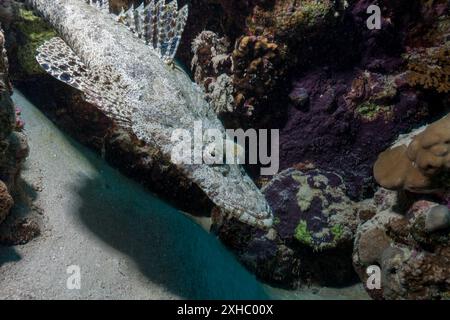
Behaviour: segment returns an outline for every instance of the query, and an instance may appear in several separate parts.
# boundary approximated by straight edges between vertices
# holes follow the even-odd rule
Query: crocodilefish
[[[175,0],[167,3],[163,0],[156,1],[152,0],[147,3],[143,1],[137,8],[133,3],[127,11],[122,7],[121,12],[117,15],[111,13],[112,17],[118,22],[123,24],[137,37],[153,48],[166,63],[171,64],[174,58],[180,43],[182,34],[186,24],[188,16],[188,4],[178,10],[178,2]],[[110,7],[109,0],[86,0],[87,3],[106,13],[110,13]]]
[[[204,130],[217,129],[226,136],[223,125],[204,98],[204,92],[182,71],[168,67],[165,62],[174,57],[187,17],[187,7],[179,10],[175,0],[166,4],[165,0],[151,1],[113,16],[109,12],[109,4],[101,0],[93,1],[79,0],[27,0],[28,4],[54,27],[60,36],[47,41],[37,49],[37,60],[44,70],[57,79],[81,91],[86,100],[119,125],[156,150],[191,182],[197,185],[222,212],[252,226],[267,228],[273,224],[273,214],[265,198],[241,166],[236,164],[189,164],[172,162],[171,157],[174,148],[173,133],[176,128],[195,132],[194,124],[200,120]]]

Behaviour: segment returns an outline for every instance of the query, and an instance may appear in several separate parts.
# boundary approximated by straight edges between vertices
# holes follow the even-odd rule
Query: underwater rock
[[[13,197],[9,194],[8,189],[4,183],[0,180],[0,224],[4,221],[10,210],[14,204]]]
[[[229,44],[227,38],[221,38],[216,34],[210,31],[203,31],[195,38],[192,44],[192,49],[194,56],[191,63],[191,67],[194,73],[194,78],[196,83],[202,86],[205,92],[205,97],[217,115],[222,119],[226,114],[234,112],[235,108],[234,103],[234,91],[233,80],[231,76],[233,63],[229,52]]]
[[[374,167],[374,175],[378,183],[386,188],[394,190],[400,190],[402,189],[417,193],[421,193],[442,192],[448,189],[448,174],[450,167],[450,147],[448,144],[450,137],[450,116],[445,116],[444,118],[426,127],[420,128],[410,133],[407,137],[401,136],[399,139],[392,147],[380,154],[378,159]]]
[[[272,127],[276,119],[266,122],[261,120],[269,115],[276,118],[278,113],[283,111],[281,100],[274,101],[271,97],[280,89],[281,81],[286,73],[286,65],[283,60],[283,52],[276,43],[270,42],[266,37],[242,36],[237,40],[233,51],[229,51],[229,44],[227,38],[221,38],[216,34],[210,31],[204,31],[195,38],[192,45],[194,56],[191,64],[194,71],[195,81],[204,88],[208,100],[216,111],[226,123],[232,121],[231,126],[249,127],[250,123],[260,127],[263,123]]]
[[[394,85],[395,77],[371,72],[354,71],[337,73],[324,70],[313,70],[294,82],[290,97],[293,104],[288,108],[287,122],[280,132],[280,168],[285,169],[302,162],[311,162],[319,168],[339,173],[344,178],[347,194],[353,199],[361,200],[371,195],[375,187],[372,170],[378,154],[391,144],[399,133],[422,122],[429,117],[429,108],[420,96],[404,88],[399,89]]]
[[[441,0],[439,1],[425,2],[421,7],[421,14],[423,21],[414,27],[408,40],[408,44],[407,49],[403,57],[407,63],[407,80],[408,84],[415,87],[424,89],[431,92],[445,94],[444,98],[448,99],[450,91],[450,66],[448,57],[450,53],[450,17],[449,13],[450,5],[447,1]]]
[[[410,59],[404,54],[419,46],[419,38],[436,46],[441,46],[448,31],[447,16],[448,4],[443,1],[429,4],[419,1],[379,1],[383,11],[381,30],[370,30],[366,27],[368,2],[364,0],[356,1],[275,1],[252,2],[244,29],[240,37],[220,29],[220,34],[228,37],[235,47],[233,54],[233,70],[226,72],[227,76],[222,85],[212,85],[209,90],[215,90],[215,100],[226,105],[218,110],[231,110],[236,119],[221,118],[228,127],[251,125],[255,127],[263,126],[281,128],[280,153],[281,169],[286,169],[298,163],[309,161],[322,169],[337,172],[344,177],[348,194],[351,198],[359,200],[372,196],[376,186],[372,171],[377,155],[387,148],[398,135],[441,115],[450,101],[445,96],[426,93],[411,86],[407,64]],[[266,54],[270,56],[273,70],[258,63]],[[254,50],[262,46],[259,42],[266,42],[268,47],[276,47],[276,50]],[[234,107],[228,105],[231,90],[234,96]],[[211,58],[206,57],[205,64],[210,66]],[[207,87],[208,81],[201,80],[202,87]],[[232,80],[234,88],[229,87],[229,76]],[[233,13],[242,16],[247,11]],[[411,24],[419,26],[411,30]]]
[[[24,160],[28,155],[28,146],[25,134],[17,131],[21,129],[17,127],[16,118],[16,109],[10,97],[12,90],[9,77],[9,64],[6,54],[4,33],[0,27],[0,224],[5,219],[14,203],[12,196],[9,194],[16,191],[16,185],[17,179],[20,173],[21,166]]]
[[[427,221],[432,216],[439,217],[440,222],[447,211],[437,203],[416,197],[413,201],[405,201],[397,196],[398,192],[381,189],[375,194],[374,204],[377,208],[377,213],[373,218],[358,227],[353,256],[355,268],[365,285],[368,278],[366,268],[373,265],[378,265],[381,269],[381,289],[367,289],[368,294],[377,299],[448,299],[450,288],[450,270],[448,266],[450,259],[450,251],[448,245],[450,241],[450,225],[443,229],[431,231],[427,227]],[[386,201],[380,199],[392,199]]]
[[[345,188],[342,178],[335,173],[313,169],[309,170],[290,168],[275,176],[263,189],[265,195],[274,212],[275,221],[272,229],[265,233],[249,229],[239,232],[243,227],[234,220],[215,219],[213,228],[223,242],[233,250],[245,265],[262,279],[268,282],[290,287],[311,283],[326,285],[340,285],[349,284],[354,276],[351,258],[353,240],[359,221],[359,213],[366,209],[364,205],[351,201],[345,194]]]
[[[14,10],[13,1],[9,0],[2,0],[0,3],[0,20],[2,24],[2,28],[8,29],[14,18]]]
[[[361,200],[372,195],[376,187],[372,170],[378,154],[387,148],[399,135],[442,115],[449,104],[448,96],[435,92],[427,93],[409,84],[406,52],[420,45],[420,39],[426,42],[434,41],[432,46],[442,46],[448,31],[448,4],[444,1],[429,4],[419,1],[379,1],[383,12],[381,30],[369,30],[366,26],[368,1],[350,1],[347,8],[341,4],[334,8],[329,2],[299,1],[288,11],[290,1],[280,1],[273,7],[281,13],[285,2],[287,12],[307,10],[307,6],[324,6],[333,13],[338,13],[336,17],[324,11],[311,9],[311,16],[317,13],[320,18],[313,19],[311,24],[297,24],[301,28],[308,28],[308,34],[294,32],[291,24],[295,18],[283,20],[272,12],[267,14],[268,21],[259,32],[275,35],[275,41],[287,44],[287,60],[292,62],[290,51],[301,61],[290,68],[291,79],[290,105],[286,116],[287,120],[280,133],[280,145],[281,169],[286,169],[300,162],[312,162],[319,168],[339,173],[344,177],[348,195],[352,198]],[[272,22],[278,19],[289,31],[284,33]],[[427,10],[427,15],[421,15],[422,10],[429,5],[433,8]],[[334,33],[347,34],[344,38]],[[256,20],[254,31],[259,30]],[[411,24],[419,26],[411,30]]]
[[[298,241],[300,245],[307,247],[315,251],[322,251],[328,249],[335,249],[352,242],[353,237],[358,223],[355,204],[345,194],[345,188],[342,178],[337,174],[320,170],[300,171],[292,168],[284,171],[273,178],[262,190],[274,211],[277,222],[274,227],[281,239],[289,243]]]
[[[216,33],[209,31],[203,31],[192,41],[192,48],[193,58],[191,62],[191,69],[193,70],[195,82],[199,84],[205,84],[206,87],[210,81],[215,81],[220,74],[230,74],[231,72],[232,63],[229,51],[229,41],[224,37],[219,37]]]
[[[237,40],[232,56],[233,62],[233,79],[235,91],[235,99],[236,111],[240,113],[242,117],[250,119],[259,123],[258,119],[261,119],[269,113],[275,118],[280,110],[274,107],[273,104],[280,106],[277,102],[281,100],[275,101],[273,95],[280,90],[281,80],[285,78],[287,65],[284,61],[285,58],[283,50],[279,45],[262,36],[244,36]]]
[[[431,233],[435,231],[446,229],[450,228],[450,212],[447,206],[440,205],[430,209],[426,216],[425,223],[425,230]]]
[[[0,29],[0,141],[5,139],[12,132],[15,119],[15,115],[14,108],[12,101],[10,97],[11,91],[11,87],[8,70],[9,66],[8,59],[6,54],[4,34],[2,29]]]

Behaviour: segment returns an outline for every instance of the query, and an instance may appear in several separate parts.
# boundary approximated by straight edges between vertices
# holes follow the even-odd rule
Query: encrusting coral
[[[0,27],[0,224],[4,221],[14,203],[13,199],[11,195],[15,192],[17,180],[22,164],[28,153],[28,147],[25,135],[19,131],[18,123],[16,117],[16,109],[11,99],[12,90],[9,77],[9,64],[6,53],[5,44],[5,40],[3,31]]]
[[[3,222],[8,214],[14,203],[13,199],[9,193],[8,189],[4,183],[0,180],[0,224]]]
[[[214,230],[227,245],[235,250],[239,259],[262,279],[272,283],[279,283],[292,287],[303,284],[341,285],[351,280],[354,275],[351,259],[352,245],[359,219],[359,212],[366,209],[364,205],[351,201],[346,195],[342,177],[334,173],[303,166],[296,168],[290,168],[278,174],[262,189],[274,212],[275,218],[273,228],[265,233],[255,230],[243,229],[244,227],[229,219],[214,219]],[[238,238],[236,234],[243,234]]]
[[[194,73],[194,78],[197,83],[202,85],[205,92],[205,97],[215,112],[222,118],[235,110],[234,97],[234,89],[232,76],[233,62],[229,50],[229,42],[225,37],[220,38],[217,34],[210,31],[203,31],[195,38],[192,44],[192,51],[194,55],[191,63],[191,67]]]
[[[232,54],[233,62],[233,81],[235,89],[235,103],[238,112],[248,117],[268,112],[270,98],[272,93],[275,92],[280,84],[279,80],[283,78],[286,72],[285,53],[281,47],[264,36],[242,36],[236,43],[235,49]]]
[[[439,47],[423,48],[417,49],[408,53],[405,57],[408,62],[408,82],[411,86],[420,85],[427,89],[434,89],[440,93],[446,93],[450,92],[450,42],[446,42],[443,46]]]

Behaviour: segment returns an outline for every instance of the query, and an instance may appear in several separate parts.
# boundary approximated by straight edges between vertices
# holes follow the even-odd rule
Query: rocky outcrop
[[[399,135],[443,115],[450,102],[447,87],[447,62],[449,22],[447,1],[377,1],[382,10],[381,30],[369,30],[366,25],[368,1],[275,1],[246,2],[250,10],[233,11],[236,17],[247,16],[245,26],[241,28],[241,35],[224,32],[212,24],[210,29],[222,37],[226,36],[234,46],[234,51],[229,50],[233,65],[222,73],[233,80],[231,89],[227,81],[218,92],[232,92],[234,97],[232,107],[216,108],[235,115],[244,110],[231,125],[240,124],[245,127],[250,120],[252,126],[273,126],[280,128],[280,168],[287,171],[311,166],[341,177],[344,187],[340,188],[350,203],[372,197],[377,187],[372,170],[379,154],[391,145]],[[236,237],[239,227],[231,221],[219,221],[216,225],[220,238],[236,252],[239,258],[262,278],[284,284],[308,277],[307,256],[291,246],[286,238],[299,245],[295,236],[303,240],[302,248],[309,243],[317,245],[309,229],[311,223],[298,223],[304,213],[295,205],[295,213],[280,216],[280,212],[292,210],[281,199],[297,193],[297,186],[285,177],[275,176],[265,194],[275,212],[276,220],[272,234],[251,233],[249,237]],[[420,158],[429,169],[445,166],[447,154],[433,145],[440,143],[433,142],[431,146],[416,148],[414,158]],[[368,249],[365,254],[374,256],[384,249],[387,239],[375,230],[362,240]],[[386,179],[394,180],[404,172],[397,167],[405,167],[397,156],[386,159]],[[265,82],[254,86],[263,92],[267,92],[270,103],[282,117],[264,103],[263,95],[256,95],[252,84],[263,78]],[[369,206],[356,215],[360,222],[370,220],[377,211]],[[196,78],[208,94],[209,78]],[[213,56],[204,55],[201,63],[212,64]],[[219,74],[214,74],[212,83],[217,91]],[[432,221],[445,221],[446,217],[441,214]],[[439,152],[440,161],[435,162],[436,153],[432,157],[430,152]],[[322,212],[316,212],[318,220],[323,221]],[[270,71],[271,66],[278,66],[276,74]],[[248,118],[251,113],[258,115],[258,119]],[[344,261],[344,254],[334,261]],[[268,125],[263,116],[271,117]],[[264,186],[266,178],[258,181]],[[429,228],[434,228],[433,223],[429,222]],[[370,242],[372,235],[376,241]],[[413,163],[409,158],[408,165]]]
[[[5,220],[14,203],[12,196],[16,190],[17,179],[19,175],[22,163],[28,154],[28,147],[25,135],[20,131],[23,124],[16,119],[16,110],[11,98],[12,90],[9,77],[9,66],[6,54],[4,33],[0,27],[0,223]]]
[[[422,197],[405,196],[394,191],[380,189],[375,196],[374,203],[377,212],[374,217],[359,227],[357,233],[353,258],[355,267],[363,282],[366,283],[367,277],[366,268],[372,265],[378,265],[381,269],[381,289],[366,290],[372,297],[378,299],[450,299],[450,270],[447,266],[450,262],[450,249],[448,245],[450,241],[450,216],[448,207],[437,202],[426,200]]]
[[[192,44],[192,50],[194,55],[191,64],[191,68],[193,72],[196,83],[202,84],[205,93],[205,97],[217,115],[222,119],[226,119],[227,116],[234,113],[235,109],[233,79],[231,78],[233,62],[229,53],[229,48],[230,44],[226,38],[221,38],[216,34],[210,31],[203,31],[195,38]]]
[[[266,233],[249,230],[238,232],[240,226],[233,226],[234,221],[215,220],[215,229],[222,241],[235,251],[242,262],[260,277],[266,281],[292,287],[302,284],[341,285],[350,283],[354,276],[351,259],[351,255],[354,236],[360,219],[359,215],[365,207],[350,200],[346,195],[342,178],[337,174],[310,168],[305,167],[288,169],[275,176],[262,190],[275,213],[275,222],[273,228]]]
[[[9,213],[9,212],[12,207],[14,203],[12,197],[9,193],[8,189],[5,184],[1,181],[0,182],[0,223],[4,221]]]
[[[336,172],[344,178],[348,194],[352,199],[361,200],[371,196],[376,188],[371,169],[378,155],[392,143],[398,135],[442,115],[449,103],[447,85],[447,62],[449,22],[447,1],[426,2],[421,0],[392,2],[378,1],[382,10],[381,30],[369,30],[366,25],[368,15],[366,11],[371,1],[270,1],[246,2],[250,10],[234,11],[234,16],[248,15],[240,37],[221,31],[219,27],[210,29],[234,42],[235,51],[228,54],[233,57],[233,70],[225,72],[233,81],[232,89],[226,81],[220,90],[214,85],[215,92],[233,92],[233,108],[217,108],[221,110],[226,109],[237,117],[230,125],[280,127],[280,162],[282,170],[308,161],[322,169]]]
[[[364,282],[367,278],[366,268],[371,265],[379,265],[382,273],[382,288],[378,290],[367,290],[372,297],[380,299],[450,299],[450,270],[448,266],[450,259],[450,222],[448,180],[448,144],[449,118],[446,116],[440,120],[399,137],[392,147],[381,153],[374,167],[374,176],[382,186],[389,189],[380,189],[375,195],[373,202],[376,214],[373,218],[358,228],[353,258],[356,270]]]

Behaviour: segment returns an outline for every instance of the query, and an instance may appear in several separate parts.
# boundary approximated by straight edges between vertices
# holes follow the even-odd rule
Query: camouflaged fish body
[[[166,0],[147,0],[139,6],[135,8],[133,3],[127,11],[122,8],[121,12],[117,15],[112,14],[113,18],[118,22],[123,24],[137,37],[153,48],[165,62],[172,63],[180,43],[182,34],[188,17],[188,6],[186,5],[179,10],[177,0],[166,3]],[[86,2],[100,10],[109,13],[110,9],[109,0],[86,0]]]
[[[190,80],[188,75],[180,70],[172,68],[162,61],[155,50],[135,37],[120,23],[108,18],[105,9],[101,13],[83,0],[28,0],[28,4],[53,26],[61,37],[50,40],[38,49],[37,61],[50,74],[59,80],[83,92],[87,100],[118,124],[133,132],[137,137],[162,154],[165,159],[171,159],[171,153],[177,142],[172,141],[172,135],[175,129],[186,129],[194,136],[194,123],[200,121],[204,132],[208,129],[219,129],[225,137],[225,130],[221,122],[205,100],[202,89]],[[219,207],[224,214],[232,216],[247,224],[263,228],[270,227],[273,221],[272,213],[263,195],[240,165],[203,165],[173,164],[178,170],[194,183]]]

